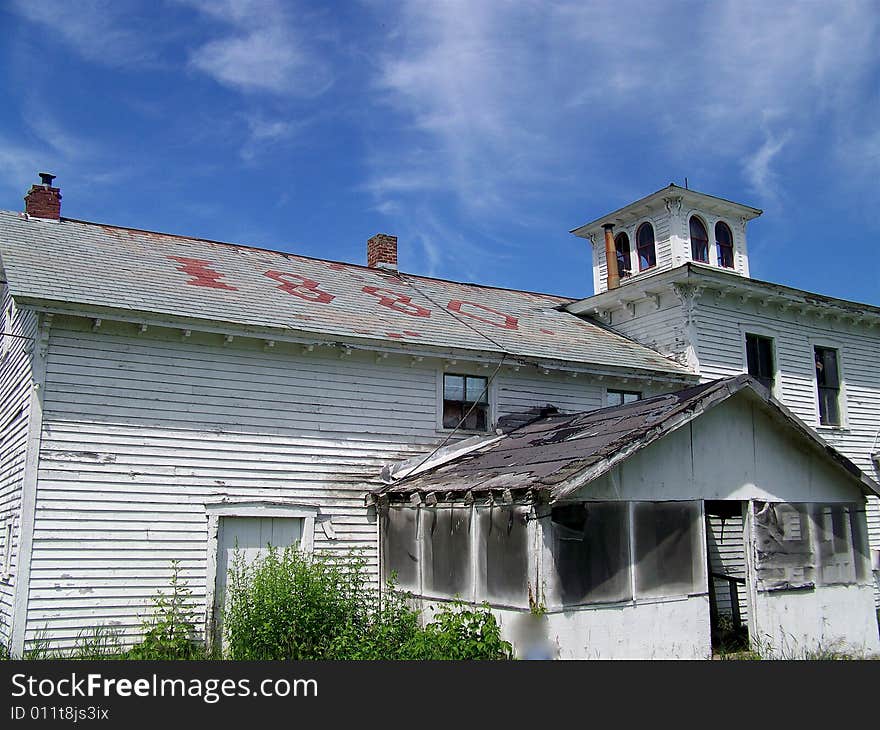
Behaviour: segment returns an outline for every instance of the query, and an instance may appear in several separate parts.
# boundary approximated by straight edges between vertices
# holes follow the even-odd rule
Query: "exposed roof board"
[[[694,377],[684,366],[599,325],[559,310],[573,300],[557,296],[439,280],[243,246],[64,219],[58,222],[24,218],[20,213],[0,211],[0,254],[11,293],[20,304],[46,308],[61,303],[82,308],[141,313],[297,332],[506,354],[521,358],[549,359],[581,364]]]
[[[626,404],[587,412],[541,418],[506,435],[492,438],[457,457],[423,473],[410,469],[397,472],[407,475],[398,481],[375,489],[373,496],[386,495],[402,498],[415,493],[433,493],[445,499],[459,499],[470,492],[530,490],[534,493],[543,493],[551,502],[565,499],[624,460],[660,438],[693,420],[710,408],[747,389],[764,402],[776,416],[810,442],[860,485],[864,492],[873,495],[880,493],[880,486],[861,472],[855,464],[823,441],[819,436],[770,395],[766,389],[747,374],[705,383],[676,392]]]

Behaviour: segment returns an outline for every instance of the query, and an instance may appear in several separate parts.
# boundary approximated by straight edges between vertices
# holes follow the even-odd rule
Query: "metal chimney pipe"
[[[618,269],[617,256],[613,233],[614,224],[607,223],[602,226],[604,230],[605,253],[607,276],[607,284],[606,288],[609,290],[620,287],[620,278]]]

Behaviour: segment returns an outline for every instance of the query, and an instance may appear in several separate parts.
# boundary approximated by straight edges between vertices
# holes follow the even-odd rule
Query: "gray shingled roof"
[[[150,314],[290,332],[400,342],[484,352],[506,352],[515,357],[563,361],[593,366],[689,375],[686,368],[642,345],[558,309],[572,300],[556,296],[431,279],[236,245],[64,219],[58,222],[24,218],[20,213],[0,211],[0,255],[11,293],[20,305],[48,308],[63,305],[95,311]],[[411,298],[411,304],[383,306],[382,294],[393,301],[398,294]],[[211,271],[200,278],[207,286],[194,284],[198,267]],[[306,279],[314,283],[315,290],[296,286]],[[284,291],[286,285],[315,301]],[[181,259],[202,262],[188,266]]]
[[[373,490],[373,498],[384,496],[394,499],[404,499],[415,493],[433,494],[440,500],[452,501],[489,492],[530,492],[534,495],[542,493],[551,501],[562,500],[643,448],[699,416],[710,408],[747,389],[773,411],[778,418],[810,442],[859,483],[865,493],[876,495],[880,487],[848,459],[823,441],[819,436],[770,395],[764,387],[746,374],[705,383],[676,392],[618,406],[586,412],[540,418],[504,436],[491,437],[438,466],[426,461],[427,471],[406,468],[407,461],[383,475],[393,480],[395,472],[406,476]]]

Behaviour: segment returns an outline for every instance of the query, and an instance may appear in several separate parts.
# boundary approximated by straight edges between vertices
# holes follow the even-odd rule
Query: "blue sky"
[[[337,3],[271,0],[50,2],[9,0],[0,7],[0,53],[4,103],[0,107],[0,208],[17,210],[38,169],[57,173],[69,217],[270,247],[307,255],[363,263],[366,239],[379,230],[399,236],[401,269],[414,273],[580,297],[592,293],[588,244],[566,231],[687,176],[691,188],[765,209],[748,228],[752,276],[832,295],[880,305],[880,3],[869,2],[636,2],[372,1]]]

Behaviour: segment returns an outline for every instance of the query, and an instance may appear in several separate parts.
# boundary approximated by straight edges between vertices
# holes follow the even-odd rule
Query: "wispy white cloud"
[[[129,66],[158,63],[161,41],[154,29],[147,33],[137,19],[138,6],[124,0],[71,0],[63,2],[32,2],[28,0],[12,0],[10,8],[21,16],[34,23],[50,29],[54,39],[59,39],[88,60],[110,66]]]
[[[625,145],[627,138],[668,162],[702,160],[710,168],[737,171],[761,198],[779,197],[787,164],[820,139],[832,165],[875,158],[876,135],[870,123],[880,112],[876,87],[880,17],[872,0],[856,0],[843,4],[760,2],[756,0],[725,0],[668,4],[567,1],[512,3],[502,0],[429,2],[402,0],[397,7],[398,24],[380,59],[377,84],[385,103],[399,114],[399,132],[417,140],[395,156],[388,151],[400,143],[397,137],[372,149],[372,175],[368,187],[379,198],[432,192],[440,182],[471,217],[511,212],[522,206],[522,194],[568,172],[566,149],[582,169],[600,171],[610,156],[608,144]]]
[[[329,67],[316,51],[311,49],[308,37],[291,17],[290,5],[269,0],[181,0],[208,18],[219,23],[223,30],[220,36],[209,40],[192,51],[189,61],[192,67],[208,75],[221,84],[245,92],[270,92],[275,94],[312,96],[327,89],[332,80]]]

